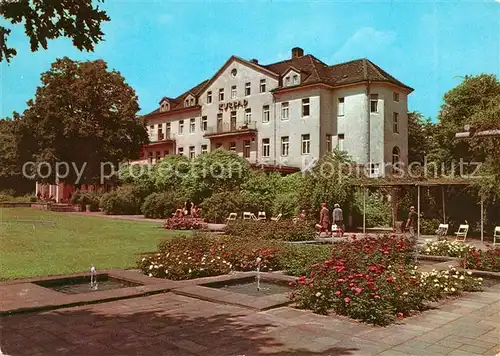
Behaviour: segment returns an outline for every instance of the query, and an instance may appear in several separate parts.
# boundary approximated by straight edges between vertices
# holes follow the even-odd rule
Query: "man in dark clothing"
[[[413,237],[415,236],[415,232],[417,229],[418,219],[418,215],[416,211],[414,206],[411,206],[406,226],[409,230],[411,236]]]

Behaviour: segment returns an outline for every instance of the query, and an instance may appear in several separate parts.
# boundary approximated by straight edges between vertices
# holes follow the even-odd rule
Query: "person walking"
[[[328,207],[327,209],[326,203],[321,203],[320,218],[319,224],[316,225],[317,229],[319,229],[320,236],[322,232],[326,232],[328,233],[330,225],[329,212]]]
[[[337,236],[338,236],[342,237],[343,235],[344,230],[343,219],[343,212],[339,204],[335,204],[332,216],[334,224],[337,226]]]
[[[411,206],[410,209],[407,222],[406,227],[409,231],[411,237],[415,237],[415,231],[417,230],[418,220],[418,215],[416,211],[414,206]]]

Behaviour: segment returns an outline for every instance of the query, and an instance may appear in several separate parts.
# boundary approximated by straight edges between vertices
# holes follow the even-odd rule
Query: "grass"
[[[98,270],[110,268],[127,268],[134,267],[139,255],[146,252],[154,251],[160,241],[171,238],[177,234],[160,228],[158,223],[138,221],[128,221],[78,215],[69,213],[48,212],[30,208],[0,208],[0,279],[10,279],[61,274],[88,271],[93,263]],[[11,222],[17,220],[35,220],[54,221],[56,226],[36,224],[34,230],[32,224],[24,222]]]

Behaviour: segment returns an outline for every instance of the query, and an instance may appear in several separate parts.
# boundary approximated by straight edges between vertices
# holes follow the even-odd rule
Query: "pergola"
[[[367,188],[392,188],[417,187],[417,213],[418,217],[417,222],[417,237],[420,238],[420,224],[421,212],[420,207],[421,187],[441,187],[442,196],[443,218],[443,223],[446,223],[446,205],[445,200],[444,187],[449,186],[469,186],[473,183],[471,179],[455,178],[441,178],[424,180],[420,181],[416,180],[410,181],[399,181],[395,180],[393,181],[387,180],[383,179],[371,179],[358,185],[359,187],[363,188],[363,233],[366,233],[366,196]],[[481,240],[483,243],[484,237],[484,198],[481,197],[480,205],[481,213]]]

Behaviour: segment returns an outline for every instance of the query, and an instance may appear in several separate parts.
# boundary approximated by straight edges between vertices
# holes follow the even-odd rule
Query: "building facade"
[[[156,110],[144,116],[150,137],[150,144],[144,147],[141,154],[143,161],[155,162],[166,155],[181,154],[192,158],[200,154],[219,148],[233,151],[249,160],[252,164],[280,169],[301,169],[336,147],[347,152],[357,164],[370,166],[373,174],[382,173],[384,164],[399,162],[408,164],[408,135],[407,96],[414,90],[399,81],[367,59],[361,59],[335,65],[328,65],[311,55],[304,55],[302,48],[293,48],[290,59],[266,65],[259,64],[255,58],[249,61],[232,56],[213,77],[175,98],[164,97]]]

